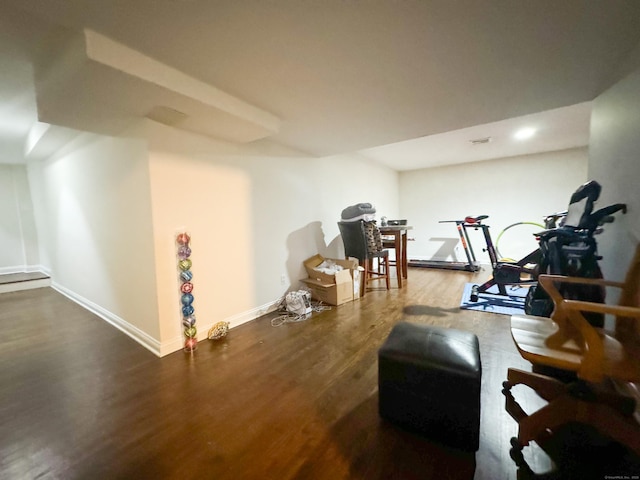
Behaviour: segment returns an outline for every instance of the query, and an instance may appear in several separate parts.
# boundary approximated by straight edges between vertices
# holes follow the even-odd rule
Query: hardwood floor
[[[486,272],[474,273],[413,268],[403,289],[369,291],[364,298],[314,315],[305,321],[272,327],[273,313],[233,329],[220,341],[202,341],[194,355],[178,352],[160,359],[100,319],[49,288],[0,294],[0,479],[408,479],[516,479],[516,467],[509,455],[509,439],[516,434],[516,423],[505,411],[501,385],[508,367],[530,368],[514,348],[509,332],[507,316],[458,310],[464,283],[486,279]],[[475,454],[461,453],[403,431],[379,419],[377,409],[377,351],[394,324],[401,320],[464,329],[479,335],[483,370],[480,450]],[[525,449],[526,458],[538,472],[552,469],[550,458],[535,444]],[[526,410],[543,404],[533,393],[513,388]]]
[[[33,280],[42,279],[48,278],[48,276],[40,272],[31,272],[27,273],[23,273],[5,274],[0,275],[0,284],[4,284],[15,283]]]
[[[0,294],[17,291],[45,287],[49,287],[51,284],[49,276],[41,272],[23,272],[25,273],[0,274]]]

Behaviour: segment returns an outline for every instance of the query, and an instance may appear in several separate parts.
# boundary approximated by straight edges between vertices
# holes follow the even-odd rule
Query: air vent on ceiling
[[[489,136],[489,137],[480,138],[471,140],[469,142],[473,145],[477,145],[486,144],[492,142],[493,138]]]

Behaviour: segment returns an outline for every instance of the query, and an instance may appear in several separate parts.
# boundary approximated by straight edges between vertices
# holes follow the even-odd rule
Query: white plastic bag
[[[293,314],[301,316],[310,315],[312,311],[311,302],[311,293],[305,290],[298,290],[286,294],[285,301],[287,311]]]

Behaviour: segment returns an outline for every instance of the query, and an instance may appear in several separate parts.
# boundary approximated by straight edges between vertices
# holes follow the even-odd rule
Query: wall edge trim
[[[219,321],[225,321],[230,323],[229,328],[232,329],[243,324],[256,319],[264,315],[272,312],[276,310],[280,304],[282,299],[280,298],[276,300],[238,314],[233,315],[224,319],[210,322],[202,325],[196,324],[198,331],[198,340],[199,344],[207,339],[207,335],[210,328]],[[159,356],[164,356],[182,350],[184,345],[184,336],[180,335],[160,345]]]
[[[70,290],[56,282],[52,282],[52,288],[84,308],[107,322],[134,340],[157,356],[160,356],[161,348],[160,342],[141,330],[118,316],[98,305]]]

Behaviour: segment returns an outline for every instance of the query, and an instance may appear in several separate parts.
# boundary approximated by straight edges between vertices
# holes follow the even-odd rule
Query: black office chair
[[[352,257],[358,259],[359,265],[364,268],[364,272],[361,289],[362,295],[365,293],[368,283],[372,281],[385,279],[387,290],[390,289],[389,270],[389,251],[377,247],[376,242],[369,242],[366,228],[376,228],[374,224],[366,225],[362,219],[358,221],[348,222],[340,221],[338,223],[344,246],[346,258]],[[374,270],[374,259],[378,259]],[[372,243],[375,245],[368,245]]]

